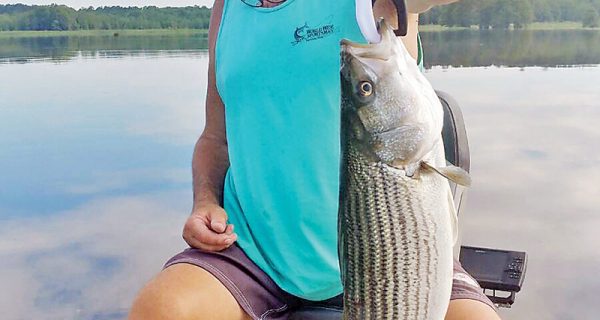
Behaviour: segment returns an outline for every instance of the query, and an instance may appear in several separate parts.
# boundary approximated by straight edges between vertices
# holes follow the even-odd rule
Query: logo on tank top
[[[333,35],[337,30],[333,23],[328,22],[315,25],[309,25],[306,21],[303,25],[295,28],[293,35],[294,39],[291,43],[293,45],[297,45],[301,43],[306,42],[317,40]]]

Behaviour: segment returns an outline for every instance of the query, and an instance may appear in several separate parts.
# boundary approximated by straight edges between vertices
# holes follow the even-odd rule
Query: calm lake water
[[[159,270],[168,258],[185,247],[180,232],[191,206],[190,158],[194,144],[203,127],[207,65],[206,40],[200,37],[152,37],[0,38],[0,308],[3,319],[123,319],[137,290]],[[423,34],[428,77],[436,88],[452,94],[462,106],[470,141],[474,186],[469,190],[466,212],[461,217],[463,244],[528,251],[530,259],[524,287],[512,309],[501,311],[504,319],[597,319],[600,261],[599,245],[600,214],[600,31],[484,32],[463,31]]]

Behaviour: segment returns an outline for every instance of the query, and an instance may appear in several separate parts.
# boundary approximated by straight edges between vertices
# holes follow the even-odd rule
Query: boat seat
[[[342,310],[338,309],[323,307],[318,307],[312,306],[310,307],[304,307],[293,313],[289,316],[288,320],[342,320]]]

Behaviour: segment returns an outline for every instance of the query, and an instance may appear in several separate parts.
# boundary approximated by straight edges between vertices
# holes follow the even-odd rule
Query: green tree
[[[511,4],[515,7],[516,14],[511,22],[516,29],[520,29],[529,24],[533,21],[534,17],[533,7],[530,1],[525,1],[513,0]]]
[[[14,23],[13,19],[10,15],[6,14],[0,14],[0,31],[7,31],[14,30]]]
[[[0,5],[0,30],[61,30],[84,29],[132,29],[165,28],[174,29],[181,28],[208,29],[211,10],[203,6],[192,6],[181,8],[174,7],[160,8],[155,6],[135,7],[110,6],[81,8],[77,10],[61,5],[38,6],[34,5],[14,4],[16,5]],[[479,25],[481,29],[496,28],[523,28],[533,21],[574,21],[583,22],[587,26],[596,26],[600,9],[600,0],[463,0],[450,5],[436,7],[419,17],[422,24],[440,24],[450,26],[464,26]]]
[[[600,0],[482,0],[478,1],[464,0],[451,5],[437,7],[422,15],[420,19],[423,23],[441,24],[451,26],[465,26],[469,23],[474,24],[479,24],[481,29],[493,28],[507,28],[511,26],[518,28],[522,28],[535,21],[541,22],[564,21],[582,21],[585,16],[589,20],[592,14],[588,8],[593,7],[597,13],[600,12]]]
[[[440,14],[438,23],[443,25],[450,26],[470,27],[471,25],[476,24],[477,13],[479,5],[479,0],[465,0],[457,3],[453,5],[449,6],[444,10]]]
[[[590,6],[584,13],[583,17],[582,22],[583,27],[594,28],[596,28],[600,26],[600,17],[598,13],[595,8]]]

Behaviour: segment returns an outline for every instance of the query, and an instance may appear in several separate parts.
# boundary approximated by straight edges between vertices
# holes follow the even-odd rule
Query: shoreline
[[[116,37],[123,36],[172,36],[174,35],[187,36],[208,35],[208,29],[115,29],[113,30],[79,30],[57,31],[44,30],[38,31],[27,30],[7,31],[0,31],[0,38],[22,37],[62,37],[66,36],[81,37],[110,36]],[[537,22],[529,25],[525,28],[521,29],[508,29],[508,31],[516,31],[529,30],[533,31],[544,30],[577,30],[600,31],[600,28],[584,28],[580,22],[555,22],[551,23],[545,22]],[[448,27],[440,25],[420,25],[418,31],[425,32],[437,32],[467,30],[479,30],[478,26],[464,27]]]
[[[186,36],[205,35],[209,34],[207,29],[114,29],[112,30],[79,30],[57,31],[44,30],[38,31],[27,30],[7,31],[0,31],[0,38],[21,37],[62,37],[66,36],[83,37],[108,36],[118,37],[123,36],[163,36],[181,35]]]
[[[533,31],[544,30],[580,30],[599,31],[600,28],[584,28],[581,22],[535,22],[530,24],[524,28],[520,29],[510,28],[505,31],[522,31],[529,30]],[[419,31],[426,32],[456,31],[459,30],[479,30],[478,26],[474,25],[470,27],[450,27],[439,25],[419,25]],[[491,30],[498,30],[496,29],[488,29]]]

